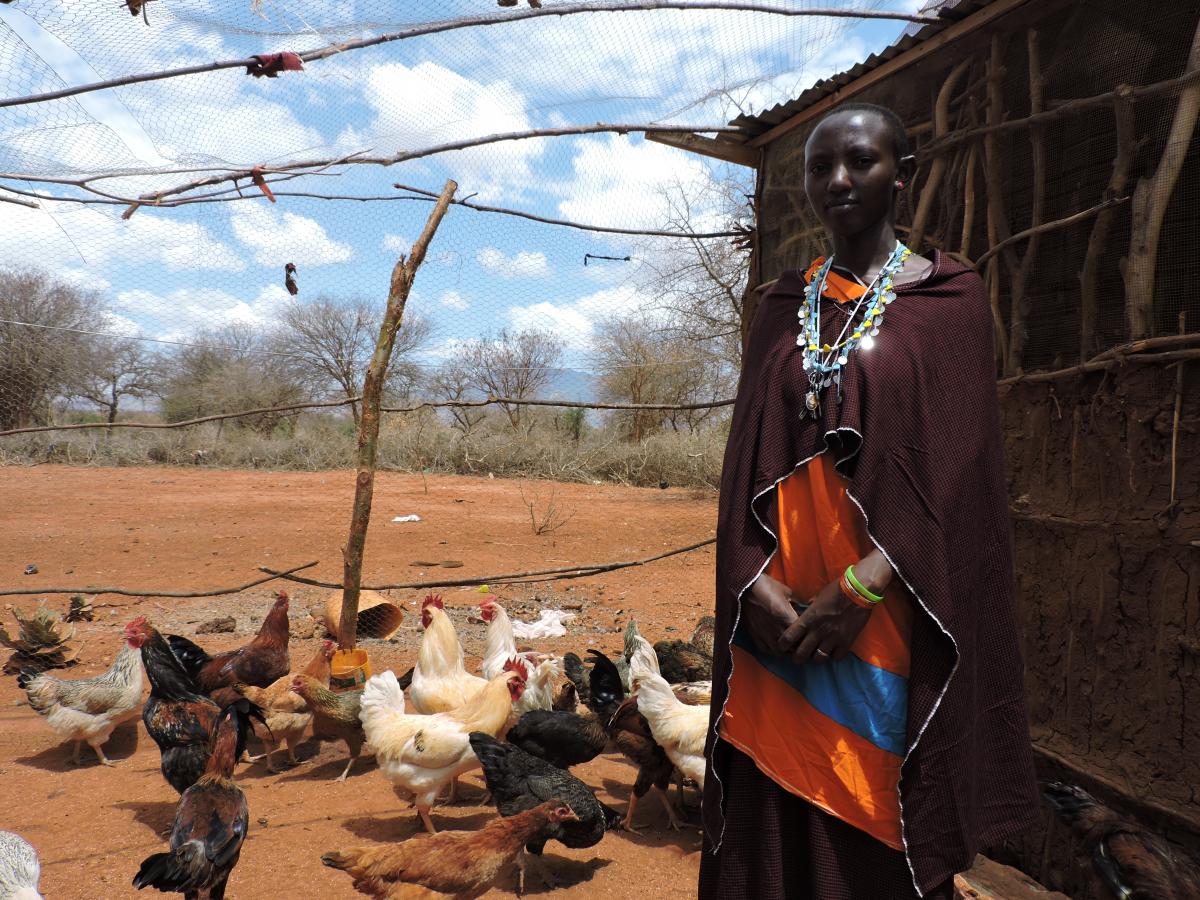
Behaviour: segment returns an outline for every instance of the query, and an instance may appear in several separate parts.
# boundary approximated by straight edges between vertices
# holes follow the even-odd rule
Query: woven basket
[[[357,635],[361,638],[388,639],[398,630],[404,619],[404,611],[389,599],[374,591],[362,590],[359,597],[359,609],[357,619]],[[336,638],[340,639],[339,631],[343,595],[342,591],[334,591],[327,599],[325,605],[325,622],[327,630]]]

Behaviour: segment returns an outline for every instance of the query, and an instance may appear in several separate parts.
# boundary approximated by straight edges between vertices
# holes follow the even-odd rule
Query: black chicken
[[[530,710],[524,714],[506,735],[508,742],[562,770],[591,761],[603,751],[609,739],[603,724],[595,713],[589,711],[586,715],[556,710]]]
[[[1082,839],[1083,849],[1091,854],[1093,868],[1106,891],[1118,900],[1200,900],[1200,871],[1195,863],[1158,836],[1141,827],[1124,820],[1081,788],[1057,782],[1043,784],[1043,794],[1058,816]]]
[[[202,891],[207,899],[222,900],[230,874],[238,861],[248,826],[249,813],[246,797],[232,779],[234,766],[241,756],[252,718],[263,719],[261,710],[247,699],[241,699],[223,708],[216,723],[205,774],[184,792],[177,809],[170,837],[170,852],[153,854],[143,861],[132,883],[139,890],[150,885],[160,891],[184,893],[187,898],[199,898]]]
[[[568,804],[579,819],[552,823],[548,829],[526,845],[526,849],[539,859],[548,840],[553,839],[570,848],[579,849],[594,846],[603,838],[605,831],[620,829],[620,817],[617,812],[599,801],[588,786],[567,772],[510,744],[501,743],[486,733],[473,732],[468,736],[472,749],[481,762],[487,787],[500,814],[506,817],[531,809],[548,800],[561,800]],[[556,880],[542,867],[542,875],[550,885]]]
[[[125,628],[126,639],[133,635],[140,635],[142,660],[151,686],[150,694],[143,708],[142,717],[147,731],[159,747],[161,754],[161,770],[165,779],[181,794],[204,774],[208,762],[210,738],[220,711],[216,703],[199,693],[163,637],[143,616],[131,621]]]

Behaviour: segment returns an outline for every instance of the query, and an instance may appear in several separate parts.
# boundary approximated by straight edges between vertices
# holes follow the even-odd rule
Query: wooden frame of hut
[[[1200,353],[1200,141],[1200,8],[1196,4],[1117,0],[953,0],[939,4],[944,21],[907,34],[889,49],[763,113],[734,120],[745,134],[652,138],[757,169],[756,231],[746,319],[773,279],[824,252],[824,234],[803,197],[803,147],[820,116],[846,100],[892,107],[908,125],[920,168],[900,214],[901,236],[916,250],[938,248],[977,268],[989,287],[996,329],[998,387],[1003,403],[1032,737],[1042,775],[1078,782],[1128,815],[1196,852],[1200,845],[1194,794],[1200,774],[1200,569],[1200,409],[1194,360]],[[1069,834],[1047,816],[1045,830],[997,853],[1075,898],[1092,896],[1086,867],[1072,866]]]

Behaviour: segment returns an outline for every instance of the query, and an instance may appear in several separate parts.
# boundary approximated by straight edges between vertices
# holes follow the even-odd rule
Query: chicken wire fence
[[[1200,299],[1192,288],[1200,274],[1200,236],[1192,212],[1200,198],[1200,145],[1195,129],[1200,61],[1200,25],[1196,4],[1155,5],[1153,14],[1121,0],[1096,0],[1085,5],[1062,3],[1031,6],[1029,13],[962,39],[950,49],[854,95],[853,100],[895,108],[909,128],[918,161],[918,174],[899,211],[900,234],[920,249],[938,248],[978,266],[991,287],[997,327],[998,368],[1003,375],[1076,366],[1129,341],[1196,331],[1200,323]],[[802,148],[814,124],[810,121],[769,145],[761,184],[762,278],[773,279],[784,269],[803,266],[824,249],[821,227],[803,200]],[[1045,226],[1037,237],[1015,238],[993,253],[1003,240]],[[963,0],[968,12],[986,3]],[[981,132],[997,125],[992,138]]]
[[[899,35],[907,21],[780,14],[796,4],[766,1],[753,10],[693,8],[550,15],[461,0],[433,5],[175,2],[83,5],[57,0],[21,0],[0,8],[0,192],[7,223],[0,244],[0,431],[72,424],[171,423],[259,409],[327,402],[326,409],[269,412],[170,431],[108,429],[22,434],[0,438],[0,455],[58,459],[217,461],[267,465],[339,465],[350,460],[360,384],[377,334],[392,265],[411,247],[447,177],[460,186],[417,277],[389,376],[387,406],[403,409],[430,402],[555,398],[687,408],[601,412],[513,405],[427,410],[385,422],[381,461],[420,467],[503,468],[504,460],[472,458],[471,436],[503,434],[518,467],[591,439],[629,446],[674,434],[685,480],[711,480],[723,407],[735,384],[753,173],[648,140],[642,128],[723,126],[734,115],[773,103]],[[191,66],[212,70],[25,103],[28,98],[89,83]],[[293,54],[416,31],[416,35],[308,60],[299,71]],[[840,0],[837,10],[885,14],[914,6],[885,0]],[[450,143],[548,129],[564,133],[427,153]],[[437,31],[437,23],[506,17],[522,20]],[[212,60],[245,60],[257,54],[264,62],[248,67],[213,68]],[[569,132],[596,123],[617,125],[584,135]],[[598,474],[582,469],[544,473],[568,477]],[[647,466],[644,449],[621,465]]]

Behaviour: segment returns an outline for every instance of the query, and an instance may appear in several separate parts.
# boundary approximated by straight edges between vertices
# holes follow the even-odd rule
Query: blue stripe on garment
[[[850,653],[844,660],[804,666],[795,665],[789,658],[760,654],[745,627],[737,629],[733,642],[752,655],[762,667],[797,691],[819,712],[882,749],[900,756],[904,756],[906,745],[907,679],[869,664]]]

